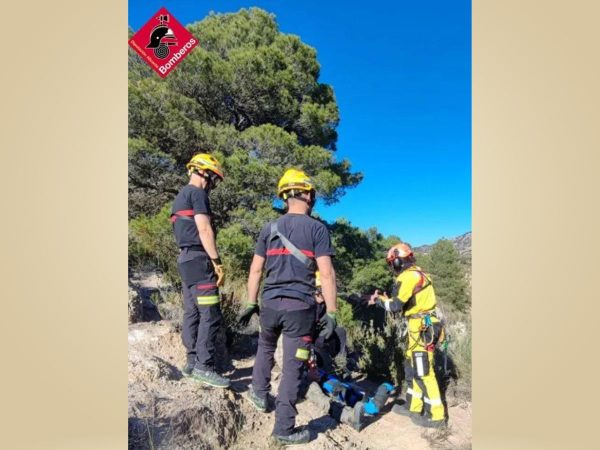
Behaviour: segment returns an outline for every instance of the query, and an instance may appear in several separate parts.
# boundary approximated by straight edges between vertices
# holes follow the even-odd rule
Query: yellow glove
[[[212,264],[213,264],[215,273],[217,277],[217,279],[216,283],[217,287],[221,287],[224,284],[225,276],[223,264],[221,262],[220,258],[216,258],[211,260]]]

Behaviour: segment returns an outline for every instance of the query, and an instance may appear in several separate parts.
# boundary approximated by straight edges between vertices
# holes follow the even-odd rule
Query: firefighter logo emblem
[[[139,29],[129,41],[129,45],[140,55],[161,78],[165,78],[191,51],[198,44],[198,40],[184,27],[174,17],[166,8],[161,8],[143,27]]]
[[[150,38],[150,42],[146,45],[146,49],[152,49],[156,57],[160,59],[164,59],[168,57],[170,52],[169,47],[177,44],[176,37],[172,29],[168,27],[169,18],[169,14],[159,15],[158,18],[159,23],[152,31]]]

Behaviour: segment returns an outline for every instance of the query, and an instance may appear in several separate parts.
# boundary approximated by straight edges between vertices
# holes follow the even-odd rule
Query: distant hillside
[[[471,236],[472,232],[470,231],[459,236],[449,239],[453,244],[458,251],[461,256],[464,260],[471,260]],[[417,253],[427,254],[430,252],[432,245],[425,245],[414,248],[414,251]]]

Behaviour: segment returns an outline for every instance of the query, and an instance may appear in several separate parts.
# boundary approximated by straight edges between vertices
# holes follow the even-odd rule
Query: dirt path
[[[236,450],[276,448],[268,442],[273,427],[274,413],[263,414],[257,411],[244,397],[251,380],[253,358],[232,361],[234,368],[226,374],[232,379],[232,389],[223,391],[204,387],[192,380],[182,377],[178,367],[185,358],[176,323],[162,321],[133,324],[129,326],[129,413],[130,449],[155,448],[231,448]],[[297,425],[308,425],[313,439],[309,444],[296,447],[302,449],[406,449],[415,450],[436,448],[449,449],[470,449],[471,435],[471,403],[450,404],[450,429],[446,432],[424,430],[414,425],[409,419],[389,412],[391,400],[384,409],[384,413],[359,433],[347,426],[338,424],[328,416],[323,416],[308,400],[298,404]],[[279,379],[275,372],[272,391],[276,393]]]
[[[308,425],[313,438],[309,444],[295,447],[299,449],[344,449],[348,448],[385,450],[390,449],[399,449],[416,450],[436,448],[456,449],[461,448],[470,448],[471,436],[471,412],[469,403],[450,406],[449,414],[451,418],[449,431],[445,432],[438,432],[417,427],[406,417],[396,415],[390,412],[394,400],[390,400],[386,406],[383,413],[359,433],[348,426],[339,424],[328,416],[323,416],[308,400],[298,404],[297,425]],[[261,414],[252,412],[254,425],[248,430],[233,448],[237,449],[252,448],[264,448],[273,426],[274,414]],[[235,382],[234,389],[244,389],[250,382],[253,359],[234,361],[236,369],[231,375]],[[273,383],[273,391],[276,392],[278,385],[278,378]]]

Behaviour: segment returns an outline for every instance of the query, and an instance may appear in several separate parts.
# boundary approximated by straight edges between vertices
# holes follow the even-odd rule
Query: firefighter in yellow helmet
[[[308,206],[306,214],[310,215],[316,199],[316,193],[312,179],[301,170],[293,169],[288,169],[281,178],[278,183],[278,196],[285,201],[289,210],[289,205],[287,200],[291,198],[305,202]]]
[[[224,282],[223,267],[217,250],[214,231],[211,224],[211,210],[209,200],[210,191],[224,178],[222,167],[218,160],[210,154],[201,153],[193,156],[186,166],[189,177],[189,183],[181,189],[173,202],[171,220],[176,241],[180,251],[178,258],[178,270],[182,280],[184,303],[184,310],[182,332],[182,340],[187,352],[187,363],[182,370],[183,374],[210,386],[226,388],[231,382],[214,371],[215,342],[222,318],[219,302],[219,288]]]
[[[310,434],[307,429],[299,430],[295,428],[296,406],[299,397],[303,369],[309,359],[315,323],[316,306],[315,295],[315,270],[320,270],[321,287],[325,305],[325,312],[319,322],[321,329],[320,335],[329,340],[336,328],[336,291],[335,274],[331,258],[334,254],[329,233],[324,224],[309,216],[315,202],[315,188],[311,179],[302,170],[288,169],[278,183],[278,196],[286,202],[287,212],[276,220],[265,225],[259,235],[249,273],[248,284],[247,306],[238,319],[241,325],[247,324],[251,316],[258,311],[257,297],[264,268],[265,275],[260,312],[260,329],[257,353],[253,369],[252,386],[247,396],[258,410],[265,411],[267,395],[271,389],[270,381],[278,338],[282,334],[283,358],[282,374],[276,401],[273,435],[277,442],[284,445],[304,444],[310,440]]]
[[[408,416],[418,425],[435,428],[446,426],[446,414],[434,368],[434,350],[437,343],[442,344],[444,333],[442,325],[436,314],[436,298],[431,276],[417,266],[411,249],[405,242],[395,245],[389,249],[386,260],[396,276],[392,296],[382,295],[377,291],[372,295],[369,304],[375,304],[393,313],[401,313],[408,320],[408,344],[405,365],[405,377],[407,382],[406,401],[404,405],[395,404],[392,410],[398,414]]]

